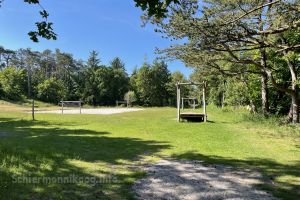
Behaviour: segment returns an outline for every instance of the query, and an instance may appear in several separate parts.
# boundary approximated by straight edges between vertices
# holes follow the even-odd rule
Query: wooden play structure
[[[178,82],[176,85],[177,89],[177,118],[178,122],[185,120],[187,121],[200,122],[206,122],[207,120],[206,101],[206,82],[200,83],[189,82],[187,83],[182,83]],[[203,90],[202,99],[203,109],[203,113],[189,112],[181,112],[181,109],[183,109],[183,100],[186,99],[190,99],[192,98],[182,98],[181,95],[181,86],[185,86],[187,85],[202,86]],[[194,99],[194,109],[195,107],[195,100],[193,97],[192,99]]]
[[[197,105],[196,104],[197,98],[195,97],[189,97],[187,98],[181,98],[181,108],[183,111],[184,107],[184,102],[186,101],[190,102],[188,101],[192,101],[193,102],[192,106],[193,110],[194,108],[195,110]]]

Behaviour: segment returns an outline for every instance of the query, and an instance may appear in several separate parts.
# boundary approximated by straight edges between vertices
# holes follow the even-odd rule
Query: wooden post
[[[181,104],[181,108],[184,109],[184,98],[181,98],[181,102],[182,100]]]
[[[80,110],[80,115],[82,113],[81,108],[81,101],[79,102]]]
[[[176,86],[177,86],[177,119],[179,123],[180,121],[180,100],[181,99],[180,95],[181,97],[180,92],[180,86],[178,82]]]
[[[225,106],[225,87],[226,81],[223,82],[222,96],[222,110]]]
[[[195,97],[193,100],[193,108],[195,111]]]
[[[64,105],[62,104],[64,104],[62,100],[61,102],[62,110],[62,115],[63,113]]]
[[[206,103],[206,82],[203,82],[203,110],[204,118],[204,122],[207,122],[207,118]]]
[[[34,122],[35,118],[35,102],[33,98],[32,100],[32,119]]]

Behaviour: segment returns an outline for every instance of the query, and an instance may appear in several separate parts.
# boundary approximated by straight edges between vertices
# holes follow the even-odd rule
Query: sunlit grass
[[[0,152],[1,180],[0,196],[4,199],[102,199],[131,199],[130,185],[145,174],[135,167],[142,162],[151,162],[165,156],[181,159],[199,159],[211,163],[220,163],[236,167],[252,169],[261,172],[266,178],[266,183],[263,187],[272,190],[275,195],[288,199],[299,198],[300,156],[300,151],[298,127],[270,125],[268,121],[245,121],[244,112],[237,110],[233,112],[223,112],[219,109],[209,106],[208,113],[209,123],[177,123],[176,118],[176,108],[152,108],[137,112],[109,115],[73,115],[37,114],[35,123],[30,120],[30,114],[18,112],[0,112],[0,132],[7,132],[10,136],[0,137]],[[68,176],[72,174],[82,177],[106,177],[112,175],[117,178],[117,182],[93,185],[83,184],[18,184],[12,182],[12,175],[46,177]]]

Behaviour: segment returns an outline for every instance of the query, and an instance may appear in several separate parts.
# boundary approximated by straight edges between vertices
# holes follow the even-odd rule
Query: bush
[[[51,103],[56,103],[63,99],[64,98],[66,94],[66,92],[64,88],[63,82],[55,78],[50,78],[39,84],[37,87],[38,94],[38,98],[43,101]]]
[[[26,71],[23,69],[18,69],[15,67],[8,67],[1,71],[0,74],[0,92],[1,96],[5,99],[12,100],[21,100],[25,90],[26,80]]]

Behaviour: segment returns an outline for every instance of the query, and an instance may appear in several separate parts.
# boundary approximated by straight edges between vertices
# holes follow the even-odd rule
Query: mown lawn
[[[239,168],[255,170],[260,172],[264,175],[266,184],[260,186],[272,191],[274,195],[286,199],[300,199],[300,127],[279,126],[259,120],[255,121],[245,121],[243,112],[223,112],[216,108],[210,107],[208,111],[210,121],[206,123],[177,123],[176,118],[176,110],[172,108],[151,108],[143,111],[113,115],[72,115],[38,114],[34,122],[30,120],[30,115],[18,112],[0,111],[0,199],[131,199],[130,185],[145,174],[133,167],[141,162],[152,162],[162,156],[166,156],[179,159],[194,159],[203,160],[209,163],[221,163]],[[19,177],[68,177],[73,175],[77,177],[86,177],[90,178],[88,183],[82,180],[75,183],[63,184],[52,181],[48,184],[44,182],[26,183]],[[90,184],[94,177],[109,180],[105,183]]]

